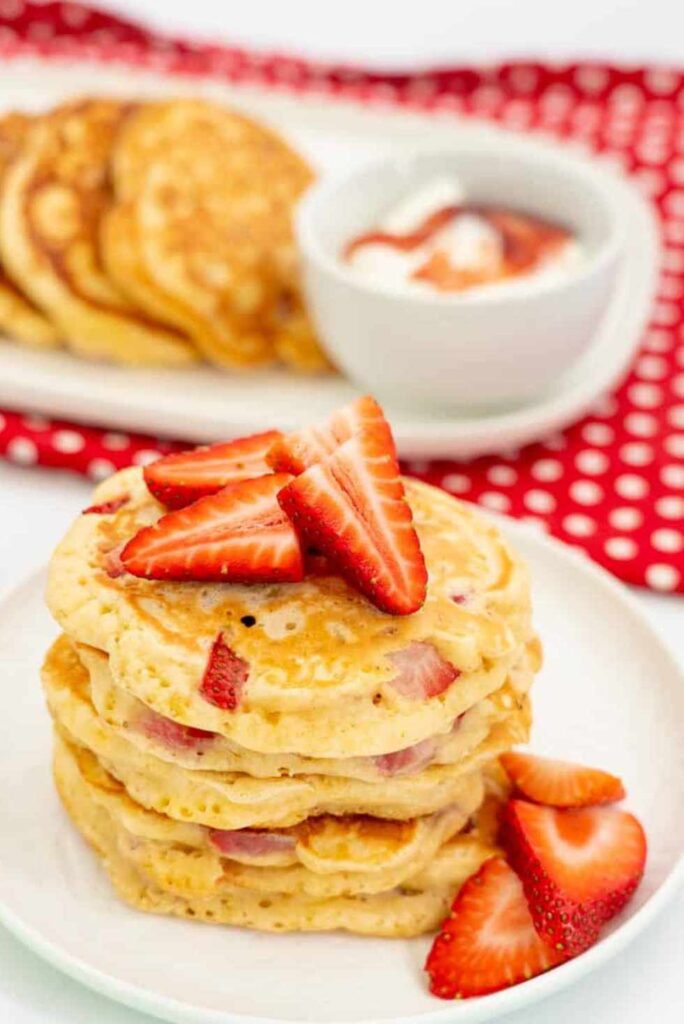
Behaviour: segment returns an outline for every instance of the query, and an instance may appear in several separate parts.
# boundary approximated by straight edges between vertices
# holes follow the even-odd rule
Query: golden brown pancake
[[[123,121],[132,111],[131,105],[103,99],[86,99],[59,107],[40,119],[28,136],[19,155],[7,171],[0,208],[0,241],[3,259],[15,282],[56,322],[69,347],[81,355],[133,365],[187,365],[195,360],[195,354],[179,334],[138,313],[104,272],[99,256],[99,224],[110,202],[109,153]]]

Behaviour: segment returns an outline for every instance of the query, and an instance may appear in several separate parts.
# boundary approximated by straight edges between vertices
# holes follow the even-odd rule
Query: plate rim
[[[0,900],[0,922],[24,945],[54,967],[83,985],[125,1006],[177,1024],[284,1024],[283,1018],[245,1015],[222,1010],[204,1009],[107,974],[44,938],[36,928],[25,923],[17,912]],[[461,1005],[463,1024],[495,1019],[536,1003],[567,988],[582,977],[588,975],[619,953],[652,922],[684,883],[684,853],[683,849],[662,884],[639,909],[596,945],[577,958],[525,983]],[[668,663],[674,680],[684,687],[684,669],[669,644],[658,632],[633,592],[585,555],[528,525],[488,511],[486,516],[496,522],[508,536],[517,537],[570,564],[586,576],[611,599],[617,601],[635,620]],[[450,1002],[426,1013],[383,1018],[373,1017],[359,1019],[337,1018],[325,1024],[458,1024],[459,1017],[454,1015],[454,1003]],[[17,582],[0,590],[0,608],[17,593],[41,586],[45,573],[44,565],[27,573]]]

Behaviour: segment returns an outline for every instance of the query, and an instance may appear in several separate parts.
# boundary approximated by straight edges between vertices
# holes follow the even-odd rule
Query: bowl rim
[[[440,310],[465,307],[501,307],[529,302],[554,292],[559,294],[584,284],[616,261],[623,247],[624,235],[611,189],[613,175],[590,157],[576,151],[571,145],[548,138],[519,138],[511,132],[500,131],[488,138],[459,140],[448,146],[419,145],[409,151],[390,154],[364,161],[347,172],[322,178],[308,189],[296,209],[294,223],[299,255],[311,261],[341,283],[364,294],[379,297],[393,303],[404,303],[417,307],[432,306]],[[451,157],[462,153],[484,153],[499,157],[542,161],[588,188],[607,213],[608,227],[605,236],[588,258],[559,277],[528,277],[523,288],[489,286],[456,293],[401,290],[394,286],[365,280],[339,258],[328,252],[320,240],[315,219],[321,207],[332,200],[339,189],[355,181],[360,185],[370,176],[411,163],[423,157]]]

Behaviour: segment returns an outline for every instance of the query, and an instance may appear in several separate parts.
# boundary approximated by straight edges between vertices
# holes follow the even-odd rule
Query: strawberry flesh
[[[107,502],[90,506],[84,509],[82,513],[84,515],[91,514],[106,515],[115,513],[129,502],[130,497],[127,493],[117,498],[113,499]]]
[[[435,737],[430,737],[414,745],[391,753],[375,756],[373,761],[379,773],[386,776],[393,776],[401,774],[412,774],[419,771],[430,763],[435,753],[437,746],[437,741]]]
[[[294,850],[296,845],[295,837],[283,833],[244,829],[240,830],[223,830],[211,829],[209,835],[211,843],[221,852],[228,856],[240,855],[257,858]]]
[[[155,740],[172,749],[194,749],[204,746],[206,742],[215,739],[217,734],[206,730],[181,724],[176,722],[149,709],[147,709],[135,724],[137,729],[149,738]]]
[[[400,694],[410,699],[429,699],[442,693],[460,676],[460,671],[442,657],[432,644],[424,642],[414,641],[406,648],[388,655],[389,659],[399,671],[389,684]]]
[[[572,957],[584,951],[597,940],[601,927],[622,909],[634,893],[642,877],[646,858],[646,842],[642,826],[631,814],[611,807],[557,809],[514,799],[509,801],[503,813],[501,840],[511,864],[521,879],[539,935],[565,957]]]
[[[558,807],[583,807],[615,802],[624,798],[625,790],[620,779],[604,771],[569,762],[555,760],[525,753],[510,751],[501,756],[501,763],[519,793],[527,799],[541,804]]]
[[[281,437],[275,441],[267,457],[267,461],[275,471],[299,475],[311,466],[331,455],[339,446],[364,430],[369,430],[381,435],[384,446],[396,459],[396,451],[391,430],[377,401],[370,396],[363,396],[333,413],[326,423],[313,426]]]
[[[322,461],[312,465],[285,487],[278,496],[281,507],[293,523],[303,541],[325,555],[350,585],[363,593],[380,611],[403,616],[417,611],[425,601],[427,578],[426,567],[405,494],[393,445],[388,444],[385,429],[367,429],[344,442]]]
[[[230,485],[269,474],[271,470],[266,461],[266,455],[275,442],[282,436],[279,431],[269,431],[228,442],[171,454],[145,467],[144,476],[147,487],[157,500],[170,509],[182,508],[202,497],[213,494]]]
[[[176,581],[188,580],[243,583],[294,582],[302,580],[304,573],[303,558],[296,532],[278,504],[277,494],[292,479],[287,474],[274,474],[230,486],[215,494],[198,500],[191,506],[168,513],[151,526],[143,529],[126,545],[121,555],[122,565],[133,575],[149,579]]]
[[[430,978],[430,988],[433,994],[444,999],[466,998],[488,994],[529,979],[557,965],[563,959],[537,934],[519,878],[502,858],[496,857],[485,862],[474,876],[467,880],[456,897],[451,910],[431,948],[425,966]]]
[[[200,684],[200,693],[206,701],[223,710],[234,711],[239,707],[249,675],[249,663],[235,653],[225,642],[220,632],[213,643],[205,671]]]

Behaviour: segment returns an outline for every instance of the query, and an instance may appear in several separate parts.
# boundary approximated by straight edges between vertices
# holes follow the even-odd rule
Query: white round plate
[[[296,429],[344,404],[358,390],[342,378],[310,378],[274,371],[244,375],[221,373],[209,367],[179,370],[137,370],[84,362],[65,352],[35,351],[12,344],[0,344],[0,404],[90,424],[180,438],[194,442],[213,441],[262,429],[265,409],[270,423],[283,429]],[[518,136],[490,124],[437,113],[425,114],[375,104],[366,106],[319,95],[291,95],[277,90],[166,76],[134,69],[85,63],[55,64],[27,60],[3,64],[0,97],[3,107],[42,108],[62,97],[91,92],[126,94],[204,93],[224,100],[270,122],[307,155],[322,172],[334,174],[380,154],[409,152],[420,146],[447,147],[457,139],[466,143],[496,139],[503,148]],[[611,189],[617,214],[625,233],[625,251],[616,291],[592,346],[556,386],[536,402],[507,411],[469,416],[404,412],[387,405],[401,454],[408,458],[468,458],[522,446],[578,420],[602,394],[613,388],[626,373],[646,324],[655,290],[658,261],[657,233],[652,209],[625,177],[604,168],[600,173],[611,175]],[[539,136],[537,145],[562,149],[562,145]]]
[[[595,764],[621,774],[629,791],[628,805],[641,817],[648,835],[650,852],[645,879],[632,903],[597,946],[576,960],[525,984],[479,1000],[446,1003],[429,996],[421,967],[430,940],[377,940],[341,935],[268,935],[144,915],[119,903],[90,850],[76,834],[60,808],[50,780],[50,729],[37,680],[41,656],[56,631],[43,606],[44,577],[34,576],[0,602],[0,652],[4,673],[1,691],[0,796],[0,919],[33,950],[74,978],[124,1004],[182,1024],[279,1024],[290,1022],[368,1024],[391,1020],[397,1024],[460,1024],[492,1018],[530,1004],[565,987],[621,950],[669,900],[684,875],[684,775],[680,743],[684,730],[684,678],[626,590],[579,555],[521,525],[505,523],[506,532],[530,562],[533,573],[537,623],[546,647],[546,664],[534,691],[535,717],[533,747],[540,752]]]

